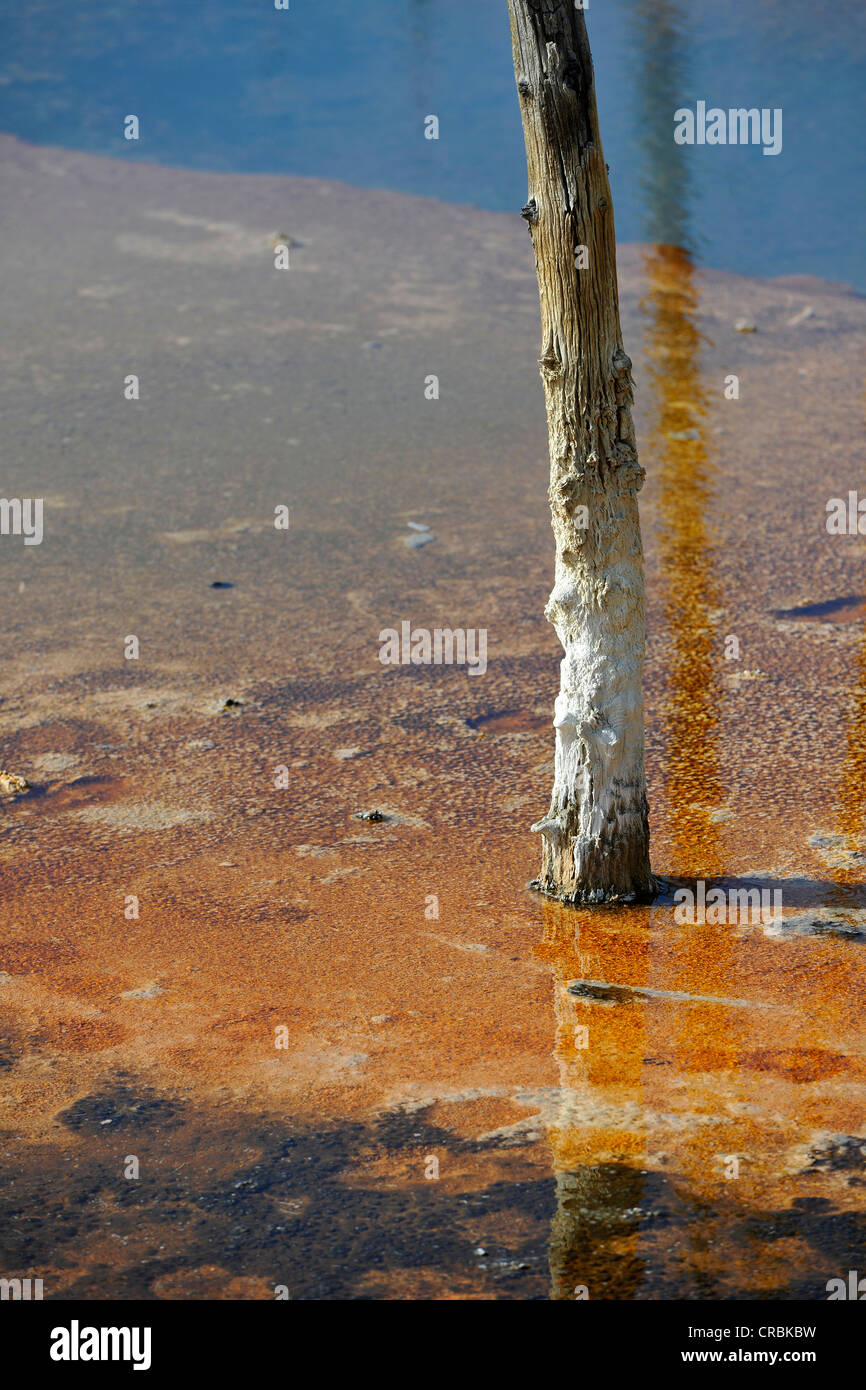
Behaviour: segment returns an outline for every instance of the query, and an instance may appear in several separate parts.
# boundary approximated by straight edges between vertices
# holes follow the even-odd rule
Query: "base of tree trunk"
[[[617,903],[650,903],[662,889],[662,882],[647,870],[647,837],[640,834],[631,848],[621,844],[605,846],[597,842],[584,843],[580,850],[561,848],[545,836],[542,872],[528,884],[530,888],[565,905],[593,905]],[[564,872],[563,858],[566,854],[572,866],[579,857],[580,863],[580,877],[572,869]]]
[[[570,0],[509,0],[515,72],[527,153],[530,198],[522,212],[530,228],[538,279],[542,325],[541,371],[547,405],[551,519],[556,547],[555,582],[545,611],[564,649],[553,723],[556,733],[555,776],[549,812],[531,828],[544,836],[543,860],[537,886],[548,896],[567,903],[630,902],[653,897],[656,882],[650,870],[642,692],[645,641],[643,561],[637,499],[645,474],[638,460],[632,413],[631,362],[622,345],[611,194],[599,131],[592,64],[583,12]]]
[[[647,904],[653,902],[661,890],[661,886],[656,880],[641,889],[632,889],[621,891],[615,888],[604,890],[597,888],[577,889],[571,892],[557,888],[550,880],[544,881],[539,877],[528,882],[527,887],[565,906],[578,906],[628,904]]]

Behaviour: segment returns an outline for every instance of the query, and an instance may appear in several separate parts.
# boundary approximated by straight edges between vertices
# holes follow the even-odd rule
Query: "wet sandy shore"
[[[573,911],[527,892],[540,852],[527,826],[548,808],[558,647],[541,614],[552,577],[544,409],[537,369],[538,307],[529,239],[521,219],[308,180],[188,173],[32,147],[0,138],[4,303],[0,339],[5,496],[45,498],[44,543],[1,536],[0,764],[34,788],[0,804],[1,1274],[44,1278],[46,1297],[272,1298],[281,1284],[296,1298],[570,1298],[584,1285],[591,1299],[826,1298],[826,1281],[864,1266],[866,1152],[864,770],[866,763],[866,538],[827,535],[825,504],[861,482],[866,300],[816,280],[758,281],[696,269],[665,248],[620,247],[624,339],[634,361],[648,591],[647,729],[654,868],[667,884],[653,907]],[[380,665],[378,633],[401,624],[488,630],[488,669]],[[686,926],[674,920],[673,889],[696,880],[782,891],[782,922]],[[275,271],[273,241],[291,238],[291,270]],[[412,550],[408,521],[430,526],[436,541]],[[140,376],[141,400],[123,399],[127,374]],[[277,505],[291,507],[289,531],[273,528]]]

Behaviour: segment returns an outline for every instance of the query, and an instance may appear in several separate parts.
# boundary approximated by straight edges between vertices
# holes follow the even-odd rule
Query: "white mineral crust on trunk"
[[[592,67],[583,14],[567,0],[509,0],[516,76],[526,143],[530,195],[524,213],[531,231],[539,284],[543,339],[540,363],[546,397],[551,471],[549,496],[556,549],[555,582],[546,610],[564,649],[554,723],[556,734],[555,779],[549,813],[532,828],[543,834],[543,864],[537,887],[567,901],[596,902],[648,895],[655,886],[650,873],[641,686],[645,640],[643,563],[637,501],[644,474],[638,462],[632,418],[631,363],[623,348],[619,319],[611,196],[598,128]]]

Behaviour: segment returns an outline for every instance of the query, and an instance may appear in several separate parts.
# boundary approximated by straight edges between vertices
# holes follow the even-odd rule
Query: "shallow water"
[[[540,854],[528,827],[548,805],[559,650],[542,614],[551,576],[544,407],[537,371],[538,307],[529,241],[520,219],[326,184],[192,174],[1,142],[6,309],[0,342],[9,495],[45,494],[45,543],[0,545],[3,763],[35,789],[0,805],[0,990],[7,1042],[0,1058],[0,1125],[8,1177],[0,1201],[4,1275],[43,1277],[47,1297],[270,1298],[281,1284],[295,1297],[574,1298],[816,1298],[863,1259],[866,646],[862,614],[837,604],[862,591],[863,539],[826,533],[825,502],[857,485],[851,433],[861,428],[866,302],[815,281],[764,283],[697,269],[688,254],[665,247],[620,247],[624,335],[635,364],[648,586],[647,735],[654,866],[666,886],[650,908],[565,910],[526,891]],[[488,671],[379,664],[379,633],[402,622],[488,630]],[[782,921],[681,923],[673,894],[700,879],[724,889],[782,891]],[[270,245],[279,226],[298,241],[292,274],[275,283]],[[122,400],[126,367],[141,372],[141,401]],[[408,522],[431,527],[436,541],[411,551]],[[290,531],[273,530],[274,504],[291,505]],[[424,399],[427,372],[440,373],[441,399]],[[142,641],[137,663],[122,656],[127,633]],[[724,399],[727,373],[740,375],[740,400]]]
[[[513,77],[505,0],[466,5],[463,0],[337,0],[326,7],[294,0],[288,13],[240,0],[184,6],[170,0],[117,6],[112,0],[91,0],[84,8],[39,0],[24,5],[0,0],[4,44],[0,62],[0,130],[39,143],[199,169],[304,174],[505,210],[517,210],[525,200],[525,165]],[[862,114],[866,45],[866,12],[860,0],[725,0],[598,0],[587,7],[606,156],[610,165],[619,238],[684,245],[704,264],[755,275],[812,274],[866,288],[866,136]],[[764,157],[758,147],[677,147],[673,141],[673,112],[700,100],[711,106],[783,109],[783,149],[778,157]],[[138,113],[142,126],[140,143],[123,140],[123,118]],[[423,139],[423,119],[432,112],[440,117],[440,140]]]

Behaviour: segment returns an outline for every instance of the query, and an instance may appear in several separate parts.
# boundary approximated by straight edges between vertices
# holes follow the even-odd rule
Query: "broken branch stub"
[[[549,813],[532,828],[543,834],[543,868],[535,887],[565,901],[598,902],[650,896],[652,890],[644,761],[642,682],[645,639],[643,562],[637,498],[645,474],[638,462],[632,418],[631,362],[623,348],[619,316],[612,203],[598,127],[592,63],[583,13],[569,0],[509,0],[515,71],[527,153],[529,196],[524,210],[535,254],[542,319],[541,373],[546,397],[550,458],[550,502],[556,549],[555,584],[545,611],[565,650],[555,708],[556,749],[554,785]]]

